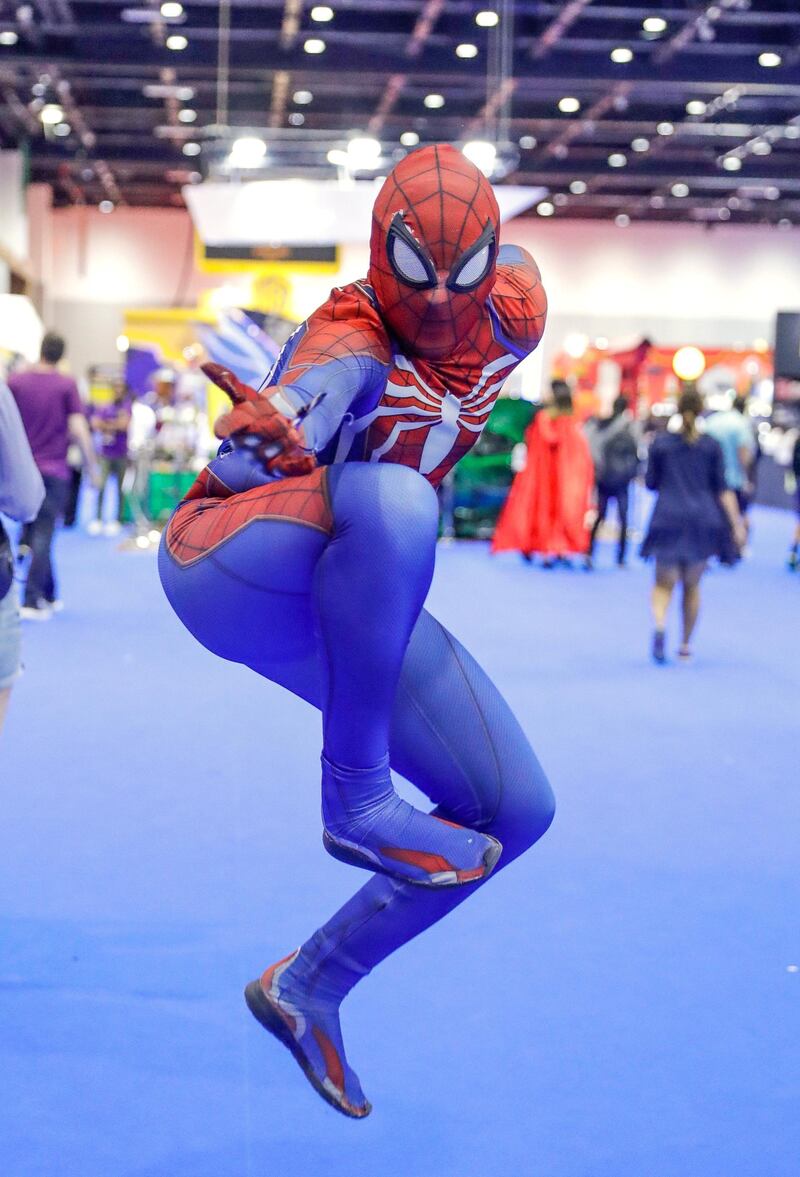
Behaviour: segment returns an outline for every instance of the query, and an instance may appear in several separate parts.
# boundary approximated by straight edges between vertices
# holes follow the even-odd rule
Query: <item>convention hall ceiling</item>
[[[364,176],[384,173],[398,153],[417,141],[486,141],[497,148],[497,181],[547,186],[550,196],[529,214],[618,220],[696,220],[711,224],[745,222],[800,223],[800,2],[796,0],[718,0],[708,5],[676,0],[658,7],[621,0],[516,0],[330,0],[329,6],[286,0],[185,0],[185,4],[145,0],[0,0],[0,146],[27,145],[32,179],[51,182],[57,203],[173,205],[182,203],[181,187],[208,174],[332,177],[343,168]]]

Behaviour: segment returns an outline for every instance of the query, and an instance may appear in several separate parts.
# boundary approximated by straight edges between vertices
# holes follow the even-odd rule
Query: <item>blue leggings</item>
[[[185,626],[214,654],[244,664],[322,710],[325,755],[352,767],[375,765],[389,749],[391,766],[433,800],[438,815],[497,837],[504,846],[498,870],[541,838],[553,818],[554,800],[548,782],[520,726],[492,682],[458,641],[422,608],[433,570],[438,518],[435,492],[419,474],[400,465],[353,463],[331,467],[327,475],[334,526],[331,535],[285,518],[255,519],[193,565],[179,566],[163,544],[158,563],[166,595]],[[303,966],[328,997],[341,997],[375,965],[465,900],[479,883],[436,892],[376,874],[300,949]]]

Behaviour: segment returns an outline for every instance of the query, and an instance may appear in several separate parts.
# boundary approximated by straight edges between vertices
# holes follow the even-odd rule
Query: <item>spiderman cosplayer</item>
[[[322,791],[323,841],[330,854],[375,875],[296,952],[272,966],[246,988],[247,1004],[260,1023],[288,1047],[319,1094],[345,1115],[363,1118],[371,1109],[344,1052],[338,1010],[345,995],[379,962],[456,907],[497,864],[504,866],[540,838],[552,821],[554,797],[518,722],[489,679],[458,641],[423,608],[433,571],[438,519],[435,486],[478,439],[506,376],[540,342],[547,306],[536,264],[520,247],[498,247],[499,211],[490,185],[479,171],[451,146],[431,146],[408,155],[391,172],[374,205],[369,279],[340,288],[288,340],[261,395],[212,364],[207,371],[234,403],[216,426],[225,443],[170,519],[158,558],[164,590],[181,621],[212,653],[246,665],[322,710]],[[437,806],[426,815],[396,796],[389,766],[421,789]]]

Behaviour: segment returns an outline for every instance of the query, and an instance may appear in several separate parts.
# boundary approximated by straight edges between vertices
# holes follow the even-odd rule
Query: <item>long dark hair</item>
[[[678,412],[682,418],[681,435],[687,443],[694,444],[700,436],[696,421],[703,411],[704,404],[703,399],[696,388],[686,388],[681,394],[678,401]]]
[[[556,379],[551,382],[551,389],[553,400],[553,407],[556,413],[562,415],[568,415],[572,413],[573,409],[572,391],[568,383],[563,380]]]

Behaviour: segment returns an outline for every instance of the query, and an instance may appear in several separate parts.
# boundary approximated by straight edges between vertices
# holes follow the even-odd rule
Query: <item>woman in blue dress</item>
[[[646,485],[658,495],[641,550],[642,557],[655,557],[656,565],[652,599],[654,626],[652,654],[656,662],[665,663],[665,632],[666,618],[673,592],[679,581],[682,585],[682,642],[677,656],[684,661],[691,659],[690,643],[700,609],[700,583],[710,557],[717,556],[722,563],[735,564],[745,541],[744,528],[734,492],[726,488],[723,453],[718,442],[698,429],[698,419],[703,409],[703,399],[695,389],[684,390],[679,400],[680,430],[657,436],[651,447],[646,478]]]

